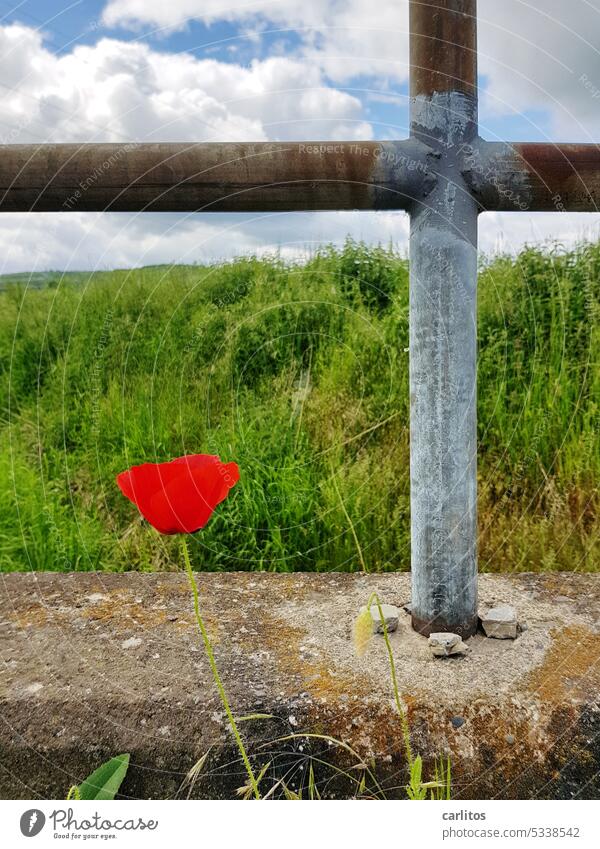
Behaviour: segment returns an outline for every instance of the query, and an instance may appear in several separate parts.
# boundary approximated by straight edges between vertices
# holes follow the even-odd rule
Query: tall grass
[[[408,369],[408,270],[406,261],[388,251],[348,242],[342,251],[324,247],[303,265],[251,258],[214,266],[165,267],[96,273],[83,280],[54,280],[52,287],[34,290],[12,283],[0,296],[0,569],[159,569],[176,560],[176,543],[144,530],[113,483],[115,474],[133,463],[166,459],[188,452],[212,452],[240,463],[242,481],[203,533],[191,541],[194,567],[213,570],[359,570],[360,565],[337,491],[353,519],[371,570],[405,569],[409,566]],[[528,249],[515,259],[503,258],[481,264],[479,309],[479,416],[480,564],[488,570],[593,569],[599,553],[598,485],[600,464],[598,430],[600,387],[600,245],[584,245],[568,253]]]

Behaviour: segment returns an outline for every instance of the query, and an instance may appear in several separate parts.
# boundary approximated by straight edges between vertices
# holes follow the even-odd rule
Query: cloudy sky
[[[155,0],[0,0],[0,142],[183,141],[314,139],[387,139],[407,136],[408,12],[405,0]],[[1,214],[2,271],[109,268],[167,262],[191,262],[275,249],[286,255],[302,254],[323,241],[342,241],[346,235],[405,248],[409,221],[400,213],[320,213],[253,216],[59,213],[55,214]],[[597,142],[600,138],[600,0],[479,0],[482,135],[489,139]],[[600,235],[600,214],[485,214],[480,220],[481,245],[485,251],[516,250],[523,244],[552,239],[562,244]]]

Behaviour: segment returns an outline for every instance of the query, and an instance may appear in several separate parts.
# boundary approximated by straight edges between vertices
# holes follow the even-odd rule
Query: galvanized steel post
[[[476,406],[476,358],[477,204],[462,175],[464,154],[477,137],[476,0],[410,0],[411,62],[411,136],[425,145],[430,168],[438,177],[430,194],[416,199],[411,215],[410,252],[410,408],[412,621],[415,628],[425,635],[436,631],[452,631],[468,637],[477,627]]]

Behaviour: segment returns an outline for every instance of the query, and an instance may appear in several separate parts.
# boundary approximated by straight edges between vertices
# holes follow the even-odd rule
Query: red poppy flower
[[[219,456],[198,454],[184,456],[165,463],[143,463],[117,475],[117,484],[125,496],[134,503],[147,521],[162,534],[192,533],[205,526],[217,505],[226,498],[230,490],[240,478],[237,463],[221,463]]]

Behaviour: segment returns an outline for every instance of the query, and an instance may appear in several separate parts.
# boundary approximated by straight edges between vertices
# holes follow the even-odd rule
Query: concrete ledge
[[[203,752],[212,753],[191,795],[212,798],[232,795],[244,780],[197,633],[187,581],[181,574],[36,574],[2,575],[0,601],[0,643],[3,663],[0,684],[0,797],[5,798],[63,798],[68,788],[106,758],[124,751],[132,752],[132,764],[122,794],[139,798],[167,798],[176,795],[187,771]],[[411,631],[409,615],[403,613],[398,631],[391,636],[403,697],[409,712],[413,745],[429,765],[440,752],[452,755],[455,798],[600,798],[600,578],[587,575],[481,576],[480,603],[512,602],[529,628],[515,641],[489,640],[479,633],[469,641],[472,651],[466,658],[433,659],[424,638]],[[393,708],[383,639],[376,635],[365,658],[355,658],[351,636],[353,619],[374,589],[384,601],[401,606],[409,600],[409,575],[386,575],[229,573],[197,575],[202,602],[224,680],[237,716],[257,711],[274,715],[275,719],[245,722],[244,734],[258,765],[271,761],[267,786],[283,776],[291,787],[302,783],[310,756],[324,795],[349,795],[352,786],[319,761],[328,761],[347,768],[354,765],[344,751],[309,738],[270,743],[280,736],[311,731],[328,734],[353,746],[365,762],[374,757],[378,776],[389,797],[400,796],[405,777],[399,722]]]

